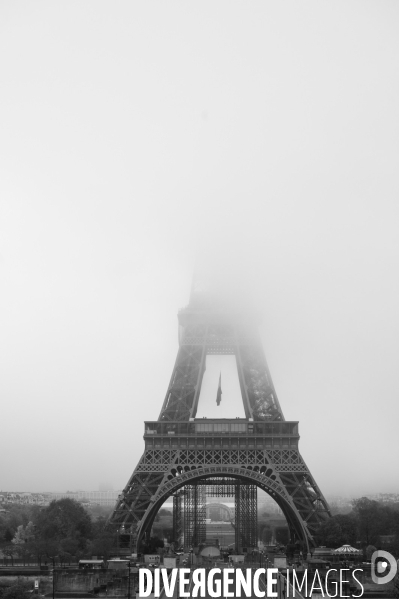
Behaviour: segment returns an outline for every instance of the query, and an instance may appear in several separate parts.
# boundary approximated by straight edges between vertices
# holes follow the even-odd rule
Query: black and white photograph
[[[0,0],[0,599],[123,599],[209,597],[330,597],[399,598],[399,3],[394,0],[107,0]]]

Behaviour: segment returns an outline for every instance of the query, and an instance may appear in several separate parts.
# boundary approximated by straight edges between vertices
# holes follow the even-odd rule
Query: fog
[[[234,287],[262,316],[261,332],[267,359],[285,419],[299,421],[301,453],[324,494],[347,495],[399,491],[398,479],[399,237],[398,233],[399,99],[399,4],[387,1],[285,2],[93,2],[19,2],[3,0],[0,6],[0,397],[0,490],[29,491],[95,490],[102,481],[123,489],[143,450],[144,421],[158,418],[177,352],[177,311],[189,302],[193,271],[203,256],[211,256],[213,280],[231,296]],[[214,404],[221,365],[209,363],[198,415],[223,415],[241,409],[226,360],[221,407]]]

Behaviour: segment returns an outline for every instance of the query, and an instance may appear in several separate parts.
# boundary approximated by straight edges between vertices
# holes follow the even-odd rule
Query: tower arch
[[[277,502],[286,518],[290,531],[308,547],[314,544],[314,535],[319,525],[331,516],[328,505],[298,450],[299,436],[298,422],[285,420],[270,374],[259,336],[257,319],[252,315],[223,309],[216,303],[193,293],[188,306],[179,312],[179,347],[175,364],[158,420],[144,423],[145,450],[125,488],[119,497],[108,522],[130,538],[128,550],[137,547],[144,533],[149,530],[162,501],[186,484],[210,477],[230,476],[250,485],[254,484],[265,491]],[[197,410],[206,358],[210,354],[235,356],[245,418],[227,419],[196,418]]]
[[[218,477],[228,477],[238,479],[243,483],[254,484],[272,497],[280,507],[286,519],[291,532],[295,534],[296,538],[301,541],[308,551],[311,543],[311,534],[294,504],[285,490],[276,480],[246,468],[233,467],[225,468],[216,466],[189,470],[180,476],[176,476],[160,487],[159,491],[152,499],[142,519],[137,525],[136,543],[138,547],[143,536],[151,527],[156,514],[166,499],[171,496],[184,486],[202,480]]]

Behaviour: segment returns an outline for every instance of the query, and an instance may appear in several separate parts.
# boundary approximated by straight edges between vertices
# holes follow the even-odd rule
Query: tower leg
[[[255,485],[250,485],[237,483],[235,490],[235,510],[236,552],[242,552],[243,548],[257,548],[257,489]]]
[[[180,547],[182,543],[183,527],[182,502],[182,492],[177,492],[173,497],[173,542],[176,548]]]
[[[241,503],[240,482],[235,487],[235,549],[237,554],[241,554],[241,533],[240,535],[241,527],[241,509],[242,511]]]
[[[206,516],[206,489],[204,486],[195,484],[184,486],[184,549],[191,549],[202,543],[205,542],[206,530],[205,520]]]

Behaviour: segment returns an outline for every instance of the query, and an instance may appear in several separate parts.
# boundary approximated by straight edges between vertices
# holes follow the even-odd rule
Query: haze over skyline
[[[324,495],[356,495],[399,491],[396,468],[399,451],[398,421],[399,295],[399,170],[399,4],[387,1],[251,3],[97,2],[2,2],[0,6],[0,284],[0,395],[1,399],[0,482],[1,490],[40,491],[93,490],[105,479],[116,489],[124,488],[143,451],[144,420],[157,420],[177,353],[177,311],[188,303],[193,271],[199,256],[211,256],[219,286],[229,289],[232,282],[262,315],[261,332],[268,365],[286,420],[299,420],[300,451]],[[224,393],[220,408],[214,402],[221,364],[214,364],[203,406],[224,418],[238,409],[231,374],[223,375]]]

